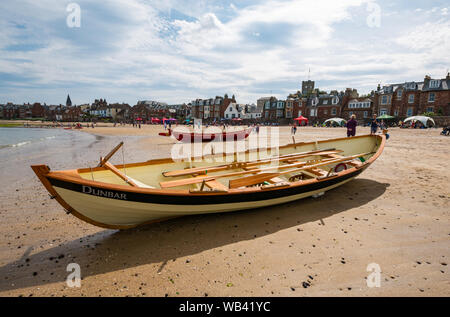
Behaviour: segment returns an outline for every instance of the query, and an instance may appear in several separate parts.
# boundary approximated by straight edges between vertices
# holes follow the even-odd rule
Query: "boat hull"
[[[152,197],[142,197],[149,202],[144,202],[115,199],[103,197],[98,197],[73,190],[55,186],[54,187],[59,196],[66,202],[76,210],[82,210],[81,214],[85,217],[93,220],[97,223],[103,223],[106,227],[111,228],[135,227],[140,224],[161,219],[190,215],[229,212],[234,211],[251,209],[275,205],[294,201],[327,191],[337,187],[353,179],[357,175],[327,185],[323,184],[308,191],[300,190],[295,191],[280,197],[272,198],[267,199],[267,192],[264,196],[265,199],[255,200],[227,202],[214,203],[214,199],[209,200],[210,203],[199,204],[198,200],[195,205],[191,202],[184,204],[154,203]]]

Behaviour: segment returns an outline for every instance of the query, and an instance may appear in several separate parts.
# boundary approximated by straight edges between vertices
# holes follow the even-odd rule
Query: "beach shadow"
[[[319,221],[326,227],[326,218],[341,212],[362,206],[384,194],[389,184],[362,178],[358,178],[328,192],[319,198],[309,198],[280,205],[237,212],[183,217],[163,222],[123,231],[106,230],[68,242],[56,247],[30,255],[30,249],[19,259],[0,268],[0,291],[5,291],[65,281],[68,275],[66,268],[69,263],[79,263],[83,277],[92,276],[148,264],[158,264],[158,272],[163,271],[166,263],[177,259],[242,241],[255,239],[310,222]]]

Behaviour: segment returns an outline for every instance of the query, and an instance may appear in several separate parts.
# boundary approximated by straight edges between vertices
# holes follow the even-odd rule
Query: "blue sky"
[[[302,81],[310,76],[322,90],[357,88],[360,93],[371,92],[377,85],[423,79],[425,73],[437,78],[443,78],[450,67],[450,5],[447,1],[433,1],[325,0],[305,1],[263,0],[259,1],[177,0],[109,0],[103,1],[19,0],[0,2],[0,103],[45,102],[49,104],[64,103],[68,93],[75,104],[92,103],[94,99],[105,98],[110,102],[126,102],[133,105],[139,100],[156,100],[171,103],[188,102],[196,98],[207,98],[226,93],[235,95],[240,103],[253,103],[261,96],[274,95],[281,99],[300,89]],[[81,7],[81,27],[69,28],[66,22],[68,5],[74,2]]]

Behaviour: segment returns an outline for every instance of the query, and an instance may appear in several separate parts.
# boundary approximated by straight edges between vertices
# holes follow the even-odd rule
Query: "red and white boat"
[[[252,131],[253,128],[249,128],[242,130],[238,131],[218,132],[213,132],[207,133],[209,132],[198,133],[194,132],[172,131],[170,128],[168,133],[159,133],[159,135],[164,136],[172,136],[178,141],[187,143],[200,142],[223,141],[235,141],[242,140],[248,137]]]

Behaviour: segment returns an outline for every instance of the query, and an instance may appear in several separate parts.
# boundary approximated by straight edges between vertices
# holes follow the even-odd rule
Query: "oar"
[[[246,171],[236,172],[216,175],[210,176],[198,176],[193,178],[177,180],[164,182],[160,182],[161,188],[167,188],[180,186],[193,184],[200,183],[204,181],[208,181],[220,178],[227,177],[239,176],[248,174],[252,174],[269,170],[280,169],[284,169],[303,166],[307,163],[303,162],[300,162],[298,163],[288,164],[286,165],[274,166]],[[351,157],[344,157],[341,159],[332,159],[322,160],[322,162],[327,163],[322,165],[332,164],[331,163],[343,161]],[[358,156],[363,156],[371,153],[366,153],[365,154],[361,154]],[[315,167],[313,164],[309,167]]]
[[[116,147],[107,154],[104,158],[100,158],[100,162],[97,167],[100,167],[104,165],[117,151],[123,144],[123,142],[120,142]]]
[[[198,176],[191,178],[186,178],[178,180],[168,181],[164,182],[160,182],[161,188],[167,188],[187,185],[201,183],[204,181],[209,181],[225,177],[242,176],[240,175],[252,174],[260,172],[267,170],[276,169],[282,169],[301,166],[306,164],[306,162],[299,162],[299,163],[277,166],[268,167],[264,168],[258,168],[246,171],[242,171],[222,174],[217,175],[205,176]],[[327,161],[331,161],[335,159],[327,159]]]
[[[184,176],[194,174],[204,174],[207,172],[213,172],[230,169],[248,167],[254,165],[261,165],[261,164],[279,161],[283,161],[311,156],[316,155],[321,155],[336,154],[343,151],[334,149],[336,148],[330,148],[332,149],[317,150],[306,152],[293,153],[275,157],[245,162],[233,162],[233,163],[214,166],[193,168],[188,169],[163,172],[163,176],[169,177]]]
[[[134,187],[138,187],[138,185],[131,179],[121,172],[113,165],[110,162],[106,161],[103,166],[111,171],[122,179],[129,184],[129,185]]]
[[[372,153],[370,152],[364,153],[356,155],[344,157],[327,161],[321,162],[316,164],[308,165],[286,171],[281,172],[263,173],[246,177],[234,179],[229,181],[229,189],[243,187],[258,184],[271,179],[278,176],[291,173],[296,172],[307,169],[314,168],[327,165],[341,162],[346,161],[350,161],[355,159]]]

